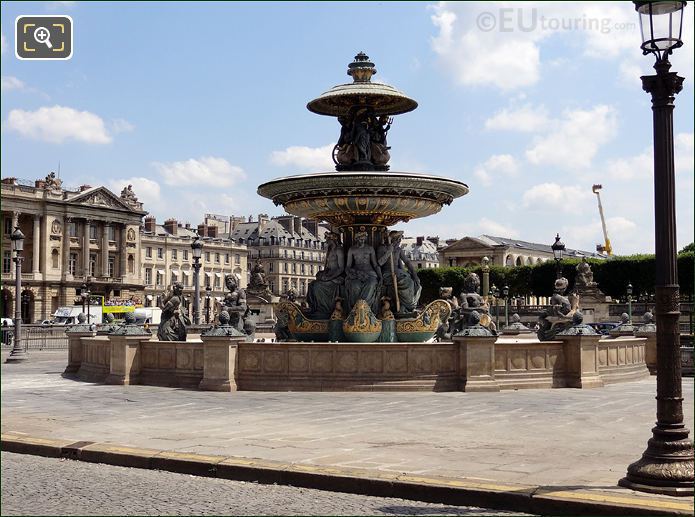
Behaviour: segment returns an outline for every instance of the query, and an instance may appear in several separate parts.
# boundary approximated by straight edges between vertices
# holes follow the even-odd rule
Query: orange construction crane
[[[604,244],[596,244],[596,250],[601,253],[605,252],[608,256],[612,256],[612,249],[610,241],[608,237],[606,225],[599,192],[602,188],[602,184],[594,184],[592,187],[592,192],[597,196],[599,212],[600,214],[603,231],[604,239]]]

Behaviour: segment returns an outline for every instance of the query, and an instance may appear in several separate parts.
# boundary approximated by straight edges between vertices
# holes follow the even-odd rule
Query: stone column
[[[20,213],[19,211],[13,211],[12,214],[12,226],[13,232],[15,227],[17,227],[19,223],[19,219]]]
[[[125,385],[138,384],[140,380],[140,345],[141,341],[150,341],[151,335],[108,335],[111,346],[110,372],[105,381],[108,384]]]
[[[498,336],[453,336],[452,341],[459,346],[459,372],[460,390],[468,392],[478,392],[499,391],[500,389],[494,375],[495,353],[494,346]]]
[[[119,271],[121,278],[125,278],[128,274],[127,267],[127,225],[123,224],[120,229],[120,235],[119,258]]]
[[[557,339],[563,341],[563,352],[565,357],[566,367],[566,379],[567,387],[576,388],[587,388],[602,387],[604,384],[599,375],[598,366],[598,343],[601,337],[600,335],[558,335]]]
[[[39,214],[35,214],[33,224],[33,232],[32,241],[33,245],[32,254],[32,273],[40,273],[40,256],[41,234],[40,223],[41,217]]]
[[[62,223],[62,229],[63,233],[62,238],[63,253],[62,264],[62,272],[64,277],[68,277],[69,273],[70,242],[69,230],[69,226],[72,221],[71,217],[64,217]]]
[[[108,276],[108,269],[109,247],[108,230],[110,226],[109,222],[105,222],[102,226],[102,232],[101,255],[101,275],[104,277]]]
[[[201,336],[204,348],[204,357],[203,378],[199,385],[199,389],[211,391],[237,391],[238,359],[238,351],[239,343],[244,342],[245,336]]]
[[[91,220],[85,219],[83,223],[83,276],[86,278],[90,276],[89,266],[90,258],[90,240],[89,236]]]
[[[70,376],[76,374],[80,368],[83,358],[83,350],[82,337],[92,337],[96,336],[96,331],[79,331],[77,332],[67,331],[69,345],[68,364],[63,374],[65,376]]]

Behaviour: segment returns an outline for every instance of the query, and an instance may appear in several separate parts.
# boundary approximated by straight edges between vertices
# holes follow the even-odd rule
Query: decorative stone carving
[[[257,258],[251,272],[251,276],[248,288],[249,293],[250,292],[262,294],[266,293],[270,293],[269,285],[266,279],[266,276],[264,268],[260,258]]]
[[[588,325],[583,323],[583,314],[579,311],[575,311],[572,317],[572,326],[569,327],[557,333],[556,335],[598,335],[594,328]]]
[[[310,310],[310,315],[314,318],[320,319],[327,318],[334,308],[335,301],[339,298],[344,300],[344,253],[339,234],[335,232],[326,232],[326,255],[324,269],[316,273],[316,280],[309,283],[306,297]]]
[[[44,183],[44,187],[46,190],[57,191],[62,190],[62,180],[56,176],[56,172],[50,172],[45,178]]]
[[[104,323],[98,327],[98,333],[102,335],[111,333],[112,332],[119,328],[119,325],[114,322],[115,320],[113,313],[106,313],[104,316]]]
[[[493,333],[486,327],[480,324],[481,319],[480,314],[476,310],[472,310],[467,316],[468,325],[455,335],[458,336],[493,336]]]
[[[134,242],[136,239],[136,234],[134,229],[133,228],[129,228],[126,233],[126,237],[127,241],[132,242]]]
[[[572,318],[574,314],[578,309],[579,303],[579,296],[575,293],[571,293],[567,296],[564,296],[568,286],[568,280],[563,277],[555,280],[554,291],[550,301],[550,308],[542,313],[539,319],[539,327],[537,334],[540,341],[546,341],[554,339],[555,336],[572,325]]]
[[[346,283],[347,309],[352,310],[359,300],[365,301],[373,314],[379,311],[379,291],[382,278],[381,270],[378,266],[374,248],[367,244],[367,231],[360,231],[355,234],[355,244],[348,250],[346,266]]]
[[[86,324],[87,317],[83,312],[77,315],[78,325],[74,325],[70,328],[66,330],[66,333],[81,332],[92,332],[96,330],[96,326],[93,324]]]
[[[489,307],[483,296],[479,295],[480,285],[480,279],[476,273],[469,273],[464,280],[463,287],[464,291],[460,296],[460,308],[458,312],[458,317],[454,325],[457,333],[469,326],[480,324],[490,330],[492,335],[496,335],[496,326],[489,314]],[[471,316],[472,312],[477,312],[477,321],[472,324]]]
[[[244,334],[229,324],[230,322],[230,314],[224,310],[219,313],[218,317],[219,323],[213,327],[202,332],[201,336],[243,336]]]
[[[656,333],[656,325],[654,321],[654,315],[648,311],[643,314],[643,324],[636,328],[634,333],[641,332]]]
[[[372,342],[376,341],[380,334],[382,329],[382,323],[379,321],[371,310],[369,305],[364,299],[359,299],[355,304],[343,323],[343,331],[347,340],[351,342]]]
[[[62,225],[60,221],[56,219],[54,219],[51,225],[51,234],[54,235],[62,235]]]
[[[128,204],[133,205],[138,204],[138,199],[135,194],[132,188],[132,185],[129,184],[121,190],[120,198]]]
[[[575,284],[577,288],[588,287],[596,287],[597,283],[593,281],[593,273],[589,264],[585,256],[580,263],[576,267]]]
[[[160,341],[185,341],[187,334],[186,325],[192,324],[182,303],[183,285],[181,282],[175,282],[172,287],[172,291],[165,294],[163,298],[160,306],[162,310],[161,321],[159,325],[157,334]]]
[[[225,278],[225,286],[230,292],[226,294],[222,303],[223,307],[230,315],[230,325],[234,327],[242,333],[244,330],[244,318],[248,315],[249,311],[246,298],[246,293],[244,289],[239,288],[237,276],[233,274],[228,274]]]
[[[511,323],[503,328],[502,333],[505,334],[528,334],[533,332],[526,326],[521,323],[521,319],[518,313],[513,313],[510,319]]]
[[[127,312],[124,316],[124,323],[119,326],[118,328],[111,332],[111,336],[132,336],[151,335],[151,332],[142,326],[135,323],[135,316],[133,312]],[[183,340],[185,341],[185,336]]]
[[[400,245],[403,234],[401,231],[391,231],[388,235],[388,241],[380,246],[377,251],[377,262],[381,268],[384,289],[389,297],[395,304],[398,314],[412,313],[417,306],[421,292],[421,285],[416,270]]]

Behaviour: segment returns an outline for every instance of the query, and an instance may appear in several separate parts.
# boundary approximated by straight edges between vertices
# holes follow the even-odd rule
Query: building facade
[[[82,186],[78,189],[65,189],[53,173],[43,180],[29,181],[3,177],[1,184],[2,216],[2,317],[13,317],[16,300],[14,291],[15,265],[12,261],[10,234],[18,225],[25,236],[22,270],[21,312],[23,321],[32,323],[39,320],[50,319],[58,307],[75,304],[84,283],[88,283],[91,293],[107,300],[113,298],[132,298],[142,295],[144,280],[141,273],[140,250],[140,225],[145,212],[142,205],[128,187],[118,196],[104,187]]]
[[[439,250],[439,259],[440,267],[472,267],[480,265],[483,257],[489,257],[491,265],[511,267],[517,266],[538,264],[554,258],[551,246],[547,244],[534,243],[506,238],[483,235],[478,237],[465,237],[459,240],[447,241],[447,245]],[[567,248],[564,253],[565,258],[605,258],[605,256],[596,253]]]
[[[420,236],[416,237],[404,237],[401,241],[401,246],[408,258],[416,269],[421,269],[436,268],[440,266],[439,255],[437,248],[438,241],[438,237],[427,237]]]
[[[201,236],[203,244],[199,277],[200,285],[202,322],[204,321],[208,307],[213,314],[215,302],[221,300],[225,293],[225,275],[235,274],[239,280],[240,287],[247,287],[248,253],[246,245],[232,241],[229,236],[218,232],[218,226],[203,223],[195,228],[180,223],[175,219],[167,219],[163,225],[158,225],[154,217],[147,216],[140,236],[143,273],[145,306],[159,306],[162,295],[177,281],[182,283],[184,288],[184,299],[187,305],[191,305],[194,294],[194,264],[191,245],[197,232]]]
[[[234,218],[233,228],[230,236],[236,243],[246,245],[248,249],[249,265],[259,258],[264,267],[267,281],[272,292],[277,295],[287,294],[291,288],[299,298],[306,296],[308,283],[315,279],[316,273],[324,267],[325,255],[325,234],[328,230],[327,227],[315,221],[289,215],[271,218],[264,214],[260,214],[255,222],[251,216],[248,221],[243,218]]]

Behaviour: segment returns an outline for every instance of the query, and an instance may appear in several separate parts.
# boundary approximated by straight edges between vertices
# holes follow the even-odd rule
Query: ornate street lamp
[[[205,289],[206,291],[206,324],[210,324],[210,306],[212,287],[208,285]]]
[[[499,296],[499,289],[493,284],[490,289],[489,293],[495,305],[495,311],[496,327],[499,327],[499,307],[497,299]]]
[[[199,274],[201,266],[200,261],[202,254],[203,243],[199,235],[196,235],[191,245],[193,258],[194,278],[193,277],[194,285],[193,314],[193,321],[196,325],[200,323],[199,305],[200,295],[200,289]]]
[[[80,295],[82,302],[82,313],[86,314],[86,307],[87,297],[86,293],[87,291],[87,287],[86,283],[83,283],[81,287],[80,294]]]
[[[13,347],[5,363],[20,362],[28,360],[28,355],[24,349],[21,342],[21,326],[22,322],[21,309],[21,288],[21,264],[23,260],[23,246],[25,237],[18,225],[10,236],[12,249],[14,256],[13,260],[16,264],[15,273],[15,307],[14,330],[14,342]]]
[[[503,288],[502,292],[504,300],[505,306],[505,326],[509,326],[508,304],[509,287],[506,284]]]
[[[683,78],[669,71],[671,66],[668,57],[674,49],[682,46],[681,36],[684,1],[657,1],[653,2],[634,2],[640,18],[643,42],[641,46],[644,54],[654,53],[656,75],[641,76],[643,88],[652,97],[654,152],[654,208],[655,214],[656,296],[655,313],[657,329],[657,421],[642,457],[627,467],[627,474],[618,484],[627,488],[654,493],[692,497],[694,493],[694,456],[693,445],[683,421],[681,364],[679,338],[680,299],[677,270],[673,122],[674,97],[682,88]]]
[[[628,314],[630,323],[632,323],[632,301],[633,287],[631,283],[629,283],[626,289],[627,298],[628,304]]]
[[[91,295],[90,286],[91,284],[88,279],[87,283],[82,283],[81,295],[83,302],[83,314],[85,310],[85,302],[86,304],[86,308],[87,324],[91,324],[90,318],[91,318],[90,310],[91,300]]]
[[[482,290],[483,296],[487,301],[489,290],[489,277],[490,265],[489,267],[490,259],[486,256],[484,256],[481,261],[482,267]]]
[[[556,236],[555,241],[551,246],[556,264],[556,278],[562,278],[562,272],[560,264],[562,260],[565,249],[565,245],[561,242],[559,232]]]

